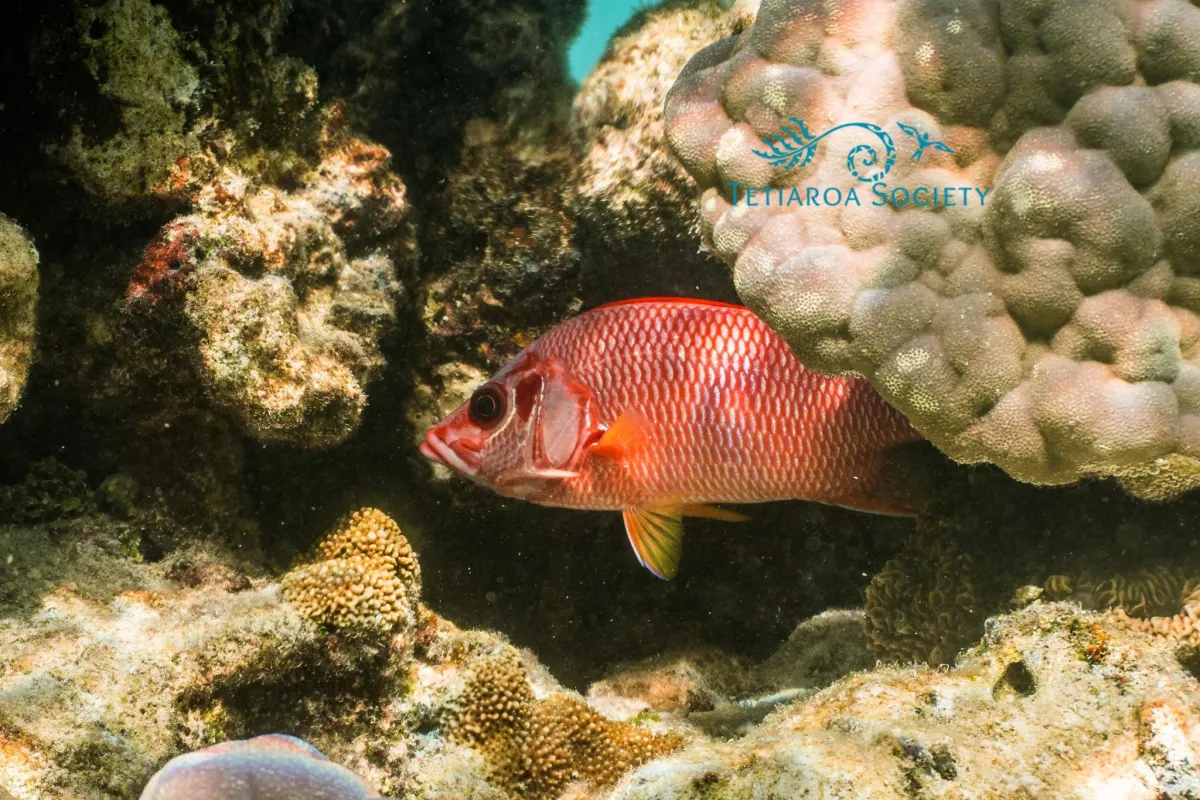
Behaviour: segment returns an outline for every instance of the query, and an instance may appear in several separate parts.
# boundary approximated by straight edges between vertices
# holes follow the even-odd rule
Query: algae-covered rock
[[[199,193],[192,213],[169,222],[142,254],[126,293],[131,309],[178,328],[172,354],[189,365],[215,406],[232,415],[253,438],[322,448],[341,442],[356,429],[367,400],[364,387],[384,366],[380,340],[394,328],[399,291],[397,260],[407,257],[405,186],[388,169],[388,151],[329,129],[322,159],[301,178],[297,191],[259,185],[244,175],[228,170]]]
[[[589,261],[587,276],[590,291],[608,300],[624,297],[617,289],[628,284],[631,291],[661,291],[664,285],[673,293],[733,299],[724,266],[699,248],[699,212],[695,182],[670,150],[663,128],[663,104],[671,85],[692,54],[713,42],[741,31],[752,22],[759,0],[722,3],[711,0],[673,0],[640,10],[611,40],[603,59],[584,81],[572,105],[571,134],[579,161],[572,179],[575,189],[571,205]]]
[[[16,408],[22,393],[33,355],[39,278],[37,269],[38,254],[31,241],[17,225],[6,217],[0,214],[0,422],[4,421]]]
[[[734,743],[702,741],[630,773],[612,792],[613,800],[721,800],[754,796],[767,787],[779,797],[911,798],[916,797],[1120,797],[1126,800],[1188,797],[1200,784],[1200,710],[1194,677],[1182,667],[1169,648],[1150,638],[1117,629],[1098,616],[1080,613],[1075,607],[1040,605],[990,621],[985,639],[948,672],[924,668],[883,668],[848,676],[814,696],[777,710],[756,730]]]

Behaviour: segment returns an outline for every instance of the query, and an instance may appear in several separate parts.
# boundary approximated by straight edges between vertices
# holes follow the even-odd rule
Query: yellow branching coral
[[[453,739],[480,750],[488,761],[491,780],[515,796],[527,798],[555,798],[569,783],[584,782],[597,786],[614,783],[629,769],[679,748],[684,743],[677,735],[658,735],[625,723],[609,720],[579,700],[559,694],[537,701],[517,658],[511,652],[484,661],[475,670],[454,707],[449,727]]]
[[[981,635],[985,607],[979,578],[973,560],[941,529],[931,524],[922,524],[902,549],[872,580],[867,589],[864,625],[871,647],[879,658],[890,661],[913,661],[934,664],[950,663],[960,649]]]
[[[412,626],[415,621],[415,611],[420,593],[420,568],[412,549],[395,522],[379,509],[363,508],[344,519],[329,536],[318,545],[313,562],[295,569],[283,577],[282,586],[286,599],[304,613],[316,621],[344,628],[368,628],[390,630],[398,626]]]

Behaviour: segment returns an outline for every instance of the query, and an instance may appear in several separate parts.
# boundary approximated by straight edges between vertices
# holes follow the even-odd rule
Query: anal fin
[[[627,509],[622,512],[627,536],[640,563],[659,578],[670,580],[677,574],[681,558],[683,529],[682,518],[677,508],[637,508]]]
[[[741,522],[748,521],[752,518],[747,515],[710,505],[696,504],[684,504],[678,507],[682,516],[712,519],[733,522]]]
[[[831,499],[822,499],[824,503],[862,512],[885,516],[900,517],[915,517],[919,515],[917,511],[900,503],[868,496],[845,496]]]

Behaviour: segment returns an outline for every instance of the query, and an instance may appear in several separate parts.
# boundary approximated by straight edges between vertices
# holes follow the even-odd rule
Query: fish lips
[[[424,441],[419,443],[419,451],[425,457],[470,478],[476,478],[480,469],[482,460],[479,446],[462,438],[446,439],[437,427],[427,430]]]

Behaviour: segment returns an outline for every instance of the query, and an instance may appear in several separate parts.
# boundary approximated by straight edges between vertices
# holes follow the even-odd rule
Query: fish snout
[[[419,451],[424,457],[458,472],[468,477],[476,477],[482,465],[481,448],[479,444],[455,433],[442,424],[427,430],[424,441],[419,443]]]

